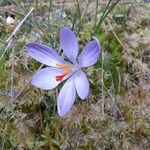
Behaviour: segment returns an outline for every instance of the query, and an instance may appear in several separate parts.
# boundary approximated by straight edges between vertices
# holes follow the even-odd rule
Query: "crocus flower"
[[[85,74],[81,69],[92,65],[96,63],[99,58],[100,54],[100,45],[98,41],[96,40],[91,41],[87,43],[83,50],[77,58],[79,48],[78,45],[78,41],[76,37],[72,31],[68,28],[67,27],[63,27],[60,32],[60,46],[69,60],[69,61],[64,60],[51,48],[45,45],[37,43],[30,43],[26,44],[26,48],[28,53],[35,59],[40,62],[48,66],[50,66],[36,72],[35,75],[33,75],[31,83],[36,87],[41,88],[39,89],[49,90],[54,88],[58,85],[63,81],[66,80],[66,81],[59,93],[57,100],[57,105],[58,115],[61,117],[65,116],[69,111],[72,107],[76,98],[76,92],[81,99],[86,99],[88,95],[89,91],[89,83],[87,78]]]

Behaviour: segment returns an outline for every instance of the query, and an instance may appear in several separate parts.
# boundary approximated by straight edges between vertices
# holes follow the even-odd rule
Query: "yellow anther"
[[[56,66],[58,66],[60,68],[68,69],[72,69],[72,66],[68,64],[56,64]]]
[[[71,65],[65,64],[56,64],[56,66],[58,66],[60,68],[65,69],[65,71],[63,71],[62,70],[61,75],[59,75],[55,77],[56,79],[56,81],[62,81],[64,77],[73,71],[73,69]]]
[[[66,75],[72,72],[72,70],[68,70],[61,73],[64,75]]]

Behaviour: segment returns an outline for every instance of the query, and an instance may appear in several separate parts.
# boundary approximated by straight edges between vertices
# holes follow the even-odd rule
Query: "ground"
[[[136,1],[114,0],[107,1],[101,0],[95,0],[91,1],[85,0],[77,0],[73,1],[69,0],[0,0],[0,96],[0,150],[58,150],[116,150],[146,150],[150,149],[150,27],[150,2],[140,0]],[[33,41],[47,44],[58,52],[59,50],[59,30],[65,26],[70,27],[78,37],[81,50],[87,42],[96,37],[100,41],[102,49],[100,58],[97,63],[93,66],[84,70],[87,74],[90,84],[90,93],[87,100],[83,101],[78,98],[70,112],[64,118],[60,118],[57,113],[56,102],[59,91],[62,85],[53,90],[46,91],[35,88],[30,82],[33,75],[37,69],[45,67],[30,57],[25,48],[25,43]],[[18,29],[12,38],[8,41],[13,32],[21,22],[31,9],[31,12]],[[11,20],[7,18],[11,16]],[[109,1],[111,5],[108,5]]]

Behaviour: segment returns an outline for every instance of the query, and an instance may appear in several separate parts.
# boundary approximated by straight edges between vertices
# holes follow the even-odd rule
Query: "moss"
[[[5,87],[5,86],[7,79],[8,75],[8,71],[6,69],[6,65],[5,67],[6,63],[6,59],[3,57],[0,61],[0,81],[1,85],[0,83],[0,89],[4,89]]]
[[[102,67],[102,62],[103,64],[103,68],[105,73],[109,75],[109,77],[105,81],[105,85],[108,89],[112,86],[112,82],[114,85],[114,89],[116,94],[119,92],[117,91],[122,92],[118,94],[124,93],[124,89],[125,90],[123,85],[123,81],[126,65],[126,64],[123,57],[122,56],[122,47],[118,42],[111,31],[107,35],[102,29],[101,31],[98,35],[99,40],[100,38],[101,44],[101,45],[103,53],[104,60],[103,61],[101,57],[101,59],[95,66],[96,69],[98,69]],[[122,33],[119,33],[118,36],[121,37],[122,37]],[[119,91],[119,88],[121,88],[121,91]],[[119,78],[120,76],[120,80]]]

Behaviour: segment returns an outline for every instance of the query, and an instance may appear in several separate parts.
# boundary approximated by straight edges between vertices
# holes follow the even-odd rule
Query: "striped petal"
[[[56,86],[70,76],[65,76],[61,81],[57,81],[56,78],[59,74],[60,76],[62,72],[62,69],[50,67],[46,67],[46,68],[40,70],[35,73],[32,78],[31,82],[34,86],[44,90],[49,90],[55,88]]]
[[[100,47],[99,43],[95,40],[94,40],[92,41],[91,41],[88,43],[87,44],[79,56],[79,63],[81,67],[86,67],[91,66],[96,63],[99,58],[100,54]]]
[[[74,34],[69,28],[65,27],[61,29],[60,34],[60,45],[66,55],[73,63],[76,62],[76,58],[78,53],[78,41],[75,35]]]
[[[75,74],[75,84],[76,90],[78,94],[81,99],[86,99],[89,93],[89,83],[87,78],[85,74],[85,73],[80,70],[76,73]]]
[[[76,97],[76,94],[74,80],[74,76],[70,77],[72,78],[69,78],[63,86],[61,90],[60,91],[57,101],[58,116],[59,115],[61,117],[63,117],[69,112],[73,105]]]
[[[35,59],[40,62],[46,65],[56,67],[56,64],[62,64],[63,62],[63,61],[57,53],[51,48],[43,44],[37,43],[28,43],[27,45],[26,43],[26,48],[28,53]]]

